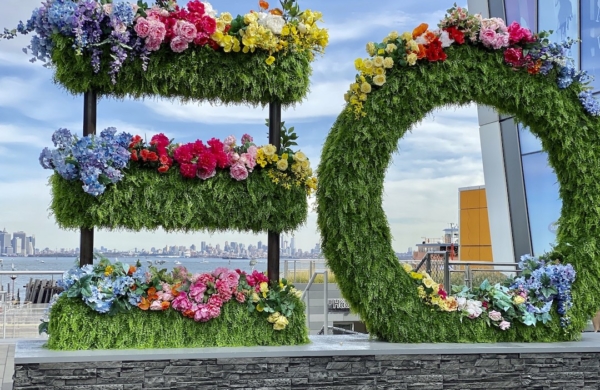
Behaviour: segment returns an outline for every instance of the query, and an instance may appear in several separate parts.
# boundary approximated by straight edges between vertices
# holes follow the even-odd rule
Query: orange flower
[[[275,8],[269,11],[269,13],[273,15],[275,15],[282,16],[283,15],[283,11],[282,10],[278,8]]]
[[[178,283],[171,287],[171,292],[173,296],[174,297],[176,297],[181,293],[177,290],[181,287],[181,283]]]
[[[169,308],[170,306],[170,302],[166,301],[163,301],[161,302],[162,310],[165,310]]]
[[[428,28],[428,24],[424,23],[423,23],[414,29],[412,35],[413,35],[413,39],[423,34]]]
[[[162,165],[158,168],[158,172],[163,173],[167,172],[169,170],[169,166],[167,165]]]
[[[268,2],[263,0],[259,0],[259,5],[261,9],[266,10],[269,8],[269,4]]]
[[[424,45],[422,44],[418,44],[419,52],[415,54],[417,54],[417,59],[421,59],[426,57],[426,49]]]
[[[156,288],[154,287],[150,287],[147,291],[147,296],[150,301],[158,299],[158,296],[156,292]]]
[[[187,310],[183,313],[184,317],[193,318],[194,318],[195,313],[194,311],[190,309],[191,310]]]
[[[142,310],[148,310],[150,306],[150,303],[146,298],[142,297],[140,303],[138,303],[138,307]]]
[[[424,34],[424,38],[428,44],[433,42],[435,40],[439,38],[434,34],[434,33],[430,31],[426,31]]]
[[[137,270],[135,266],[130,266],[128,271],[128,275],[130,276],[134,273],[137,271],[135,270]]]

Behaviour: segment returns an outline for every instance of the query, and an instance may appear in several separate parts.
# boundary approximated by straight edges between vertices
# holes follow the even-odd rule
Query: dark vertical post
[[[97,95],[95,91],[87,91],[84,95],[84,105],[83,128],[83,136],[96,134],[96,123],[97,101]],[[94,231],[94,228],[91,229],[82,227],[80,230],[80,266],[83,266],[87,264],[93,264]]]
[[[280,234],[276,232],[268,231],[268,278],[270,282],[278,282],[280,273]],[[279,152],[281,145],[281,103],[277,102],[271,102],[269,105],[269,143],[275,146]]]

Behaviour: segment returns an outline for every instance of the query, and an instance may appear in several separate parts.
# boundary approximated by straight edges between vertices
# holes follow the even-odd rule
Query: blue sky
[[[30,36],[0,42],[0,227],[12,232],[22,230],[35,235],[37,248],[78,247],[79,233],[60,230],[49,213],[50,193],[47,180],[51,172],[41,168],[37,158],[44,146],[51,146],[51,133],[59,127],[66,127],[79,134],[82,130],[82,96],[72,96],[52,82],[52,70],[42,67],[40,63],[31,64],[21,49],[29,43]],[[439,237],[450,222],[458,222],[458,188],[484,184],[478,131],[476,106],[448,108],[434,112],[399,142],[399,153],[395,155],[386,177],[384,205],[394,237],[393,247],[399,252],[421,241],[421,237]],[[355,75],[354,58],[367,56],[364,47],[368,41],[379,41],[393,30],[401,32],[411,30],[423,21],[435,26],[455,0],[418,1],[406,0],[391,6],[386,2],[366,2],[357,0],[300,0],[300,7],[322,11],[330,36],[330,44],[325,54],[314,63],[310,94],[301,104],[282,113],[287,125],[295,127],[299,136],[299,148],[309,156],[313,168],[318,165],[322,145],[331,126],[344,106],[343,96]],[[179,142],[216,137],[223,139],[231,133],[239,137],[244,133],[250,133],[258,143],[267,142],[267,128],[263,125],[269,111],[241,106],[211,106],[207,104],[184,104],[156,99],[118,101],[104,98],[98,105],[98,129],[114,125],[120,131],[149,136],[162,132]],[[94,245],[124,250],[169,245],[191,245],[206,241],[215,244],[228,240],[249,243],[266,242],[266,235],[241,234],[236,232],[180,234],[168,234],[162,231],[138,233],[97,231]],[[40,0],[3,0],[3,11],[0,15],[0,27],[14,28],[19,20],[27,19]],[[295,232],[296,246],[305,250],[312,248],[319,240],[315,213],[311,212],[306,224]],[[240,15],[257,8],[257,2],[216,0],[210,3],[218,10]]]

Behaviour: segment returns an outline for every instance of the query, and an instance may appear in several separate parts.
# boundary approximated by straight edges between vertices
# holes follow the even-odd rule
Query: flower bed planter
[[[310,62],[310,52],[289,52],[278,56],[274,65],[268,65],[264,62],[269,56],[269,52],[257,52],[251,55],[240,53],[226,53],[206,47],[196,47],[176,56],[166,47],[150,55],[147,71],[142,70],[142,60],[125,63],[117,76],[117,83],[113,84],[108,73],[109,66],[108,61],[102,61],[103,67],[98,73],[94,73],[89,55],[77,55],[72,46],[72,39],[56,35],[52,38],[55,45],[52,54],[52,61],[55,65],[55,81],[66,88],[70,93],[78,94],[93,90],[99,94],[119,98],[127,97],[139,98],[157,96],[186,100],[263,105],[275,101],[287,106],[302,100],[308,92],[311,71]]]
[[[161,227],[167,231],[232,230],[259,232],[270,231],[279,232],[293,230],[305,221],[308,209],[306,191],[303,186],[292,186],[289,190],[272,182],[265,170],[256,170],[244,181],[236,181],[224,172],[220,172],[214,177],[206,181],[185,179],[175,169],[163,174],[134,166],[126,171],[122,181],[108,187],[105,193],[96,198],[84,192],[79,181],[68,181],[56,174],[51,177],[52,197],[51,210],[61,228],[79,229],[80,227],[117,229],[121,228],[134,231],[145,229],[154,230]]]
[[[118,349],[176,348],[231,346],[296,345],[308,343],[308,336],[305,322],[304,305],[298,304],[289,320],[287,327],[283,330],[274,330],[272,325],[255,312],[249,313],[245,306],[233,301],[223,305],[220,316],[204,323],[197,323],[172,310],[160,311],[145,311],[134,309],[128,312],[111,316],[98,313],[84,304],[80,299],[70,299],[64,296],[52,308],[48,344],[49,349],[66,350]]]

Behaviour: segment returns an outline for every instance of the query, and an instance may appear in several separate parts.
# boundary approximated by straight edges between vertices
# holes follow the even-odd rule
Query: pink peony
[[[248,134],[244,134],[241,139],[242,144],[250,143],[253,142],[253,138],[249,135]]]
[[[183,312],[192,308],[192,303],[189,299],[186,292],[180,292],[180,293],[172,302],[171,307],[175,310]]]
[[[252,172],[253,168],[256,166],[256,162],[250,153],[244,153],[243,155],[242,153],[241,159],[243,159],[245,164],[248,169],[249,172]]]
[[[180,163],[180,172],[184,177],[189,178],[195,178],[197,169],[196,165],[187,163]]]
[[[166,29],[165,24],[158,20],[151,20],[150,25],[150,29],[148,34],[148,38],[153,41],[158,41],[162,42],[165,38],[166,34]]]
[[[215,277],[208,273],[202,273],[198,279],[198,280],[205,284],[214,283],[215,281]]]
[[[211,319],[208,305],[204,304],[199,304],[201,305],[198,305],[196,312],[195,310],[194,320],[198,322],[206,322]]]
[[[521,48],[509,48],[505,50],[504,55],[504,59],[506,63],[514,67],[518,67],[522,65],[523,53]]]
[[[182,37],[185,41],[189,43],[193,41],[197,34],[197,30],[195,25],[187,21],[179,20],[175,26],[175,32],[176,36]]]
[[[152,302],[149,309],[152,310],[157,311],[161,311],[163,310],[162,306],[162,302],[160,300],[156,300]]]
[[[509,40],[510,44],[514,44],[522,42],[533,42],[534,38],[530,30],[522,27],[515,21],[508,26],[507,30],[509,34]]]
[[[498,321],[502,320],[502,316],[500,312],[493,310],[488,313],[488,317],[493,321]]]
[[[229,269],[225,267],[217,267],[212,273],[212,275],[216,278],[220,278],[220,275],[225,273],[229,272]]]
[[[198,30],[204,32],[209,35],[215,33],[216,29],[216,20],[212,17],[205,15],[200,20],[197,26]]]
[[[201,179],[204,180],[206,180],[215,176],[216,174],[216,169],[213,169],[212,171],[204,169],[198,169],[196,172],[196,176]]]
[[[230,171],[230,173],[231,177],[238,181],[244,180],[247,179],[248,175],[248,171],[243,163],[238,162],[231,166]]]
[[[223,142],[224,146],[224,150],[227,154],[228,153],[235,147],[236,141],[235,137],[233,135],[229,135],[231,136],[226,137],[224,141]]]
[[[504,33],[497,33],[494,29],[488,28],[482,29],[480,32],[480,39],[484,46],[494,49],[499,49],[503,47],[508,47],[508,34]]]
[[[211,319],[219,316],[221,312],[221,306],[211,305],[208,306],[209,315]]]
[[[238,153],[234,152],[229,152],[228,155],[228,161],[230,165],[235,165],[233,164],[237,163],[240,158],[240,156]]]
[[[244,293],[240,291],[235,293],[235,297],[236,301],[240,303],[244,303],[246,299],[246,297]]]
[[[504,321],[502,321],[499,325],[500,329],[502,330],[506,330],[510,328],[510,322]]]
[[[258,148],[254,145],[253,145],[248,148],[247,153],[251,155],[253,159],[256,159]]]
[[[226,272],[222,272],[219,277],[221,279],[226,281],[232,289],[237,288],[239,281],[239,275],[237,272],[230,270],[226,270]]]
[[[210,34],[205,33],[207,32],[199,31],[195,39],[194,38],[194,43],[199,46],[203,46],[207,44],[208,43],[210,38]]]
[[[206,292],[207,288],[206,284],[205,284],[200,281],[196,281],[193,285],[190,286],[190,290],[189,294],[191,298],[195,300],[197,302],[203,302],[204,293]]]
[[[217,280],[215,284],[215,288],[217,291],[218,296],[225,302],[229,301],[231,298],[233,294],[233,290],[232,288],[226,280]]]
[[[211,306],[221,307],[223,305],[224,301],[219,295],[212,295],[208,300],[207,304]]]
[[[156,40],[149,37],[147,39],[146,37],[145,43],[146,49],[149,51],[155,51],[159,50],[162,40]]]
[[[179,53],[185,51],[189,46],[189,42],[184,38],[180,36],[177,36],[172,39],[170,43],[170,47],[174,52]]]

